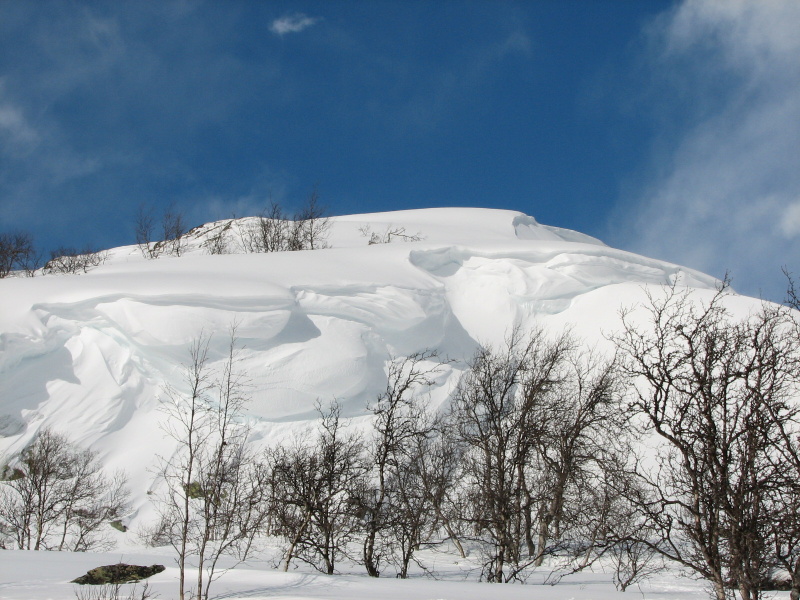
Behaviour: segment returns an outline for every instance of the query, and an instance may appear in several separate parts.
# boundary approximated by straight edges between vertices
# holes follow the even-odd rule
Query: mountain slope
[[[181,386],[180,365],[187,360],[187,345],[202,332],[212,333],[211,361],[224,360],[230,326],[236,324],[239,343],[244,349],[239,367],[249,377],[255,438],[266,443],[308,426],[316,401],[338,400],[346,417],[365,416],[367,403],[384,388],[386,360],[431,347],[453,359],[425,400],[435,406],[444,402],[478,343],[500,343],[513,328],[540,324],[557,332],[569,327],[592,344],[604,344],[603,332],[614,328],[620,307],[640,302],[647,287],[675,283],[695,288],[703,295],[714,293],[715,279],[682,267],[617,250],[581,233],[538,224],[532,217],[504,210],[448,208],[332,217],[327,249],[284,253],[208,255],[204,249],[209,238],[228,227],[233,245],[251,220],[209,224],[191,232],[184,256],[145,260],[136,246],[113,249],[105,263],[87,274],[0,280],[0,453],[12,454],[22,449],[44,425],[67,433],[76,441],[99,451],[109,468],[124,468],[130,475],[136,506],[144,510],[155,454],[170,454],[170,444],[160,432],[159,396],[164,385]],[[370,234],[385,237],[418,240],[368,245]],[[753,299],[738,299],[744,311]]]

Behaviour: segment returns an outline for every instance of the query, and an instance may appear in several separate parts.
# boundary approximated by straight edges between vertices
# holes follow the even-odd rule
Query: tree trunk
[[[307,526],[311,519],[312,513],[310,507],[307,511],[303,522],[297,533],[292,540],[288,549],[287,550],[283,571],[287,573],[291,561],[294,556],[294,551],[297,544],[304,533]]]
[[[800,600],[800,557],[794,564],[794,568],[790,570],[791,579],[791,583],[790,600]]]
[[[494,572],[492,576],[495,583],[503,583],[503,573],[505,558],[503,549],[500,549],[500,551],[498,554]]]
[[[719,579],[715,578],[712,582],[712,586],[716,600],[727,600],[726,592],[724,582]]]
[[[449,524],[446,520],[444,524],[446,532],[455,545],[460,554],[460,558],[466,558],[466,554],[462,544],[454,532]]]
[[[546,515],[541,521],[540,524],[537,543],[538,549],[538,554],[535,560],[534,564],[537,568],[543,564],[544,556],[544,551],[546,547],[549,535],[549,524],[550,516]]]
[[[371,527],[364,544],[364,559],[365,567],[369,576],[374,577],[379,577],[380,573],[374,560],[374,548],[376,537],[376,532],[375,527]]]

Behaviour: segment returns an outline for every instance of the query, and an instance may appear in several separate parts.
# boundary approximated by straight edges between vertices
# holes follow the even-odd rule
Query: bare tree
[[[421,351],[402,359],[389,360],[386,388],[370,407],[374,415],[374,435],[368,447],[369,479],[359,499],[365,533],[362,558],[368,575],[379,577],[382,554],[389,544],[385,536],[393,536],[401,549],[401,575],[407,575],[408,564],[419,541],[422,514],[413,514],[427,500],[411,463],[418,448],[417,438],[426,435],[430,425],[417,397],[433,385],[436,377],[443,370],[437,354],[431,351]]]
[[[396,462],[396,466],[388,474],[387,489],[391,491],[388,510],[387,529],[383,536],[386,543],[386,562],[393,565],[396,571],[396,577],[404,579],[408,577],[412,560],[421,565],[415,554],[428,539],[435,524],[435,516],[431,505],[430,498],[426,491],[419,467],[417,450],[422,448],[416,444],[411,450],[403,453],[401,459]]]
[[[574,347],[564,352],[563,362],[551,371],[553,376],[542,387],[538,384],[527,393],[540,396],[539,400],[533,403],[532,418],[541,433],[533,441],[531,484],[526,484],[525,516],[531,522],[529,503],[538,504],[536,519],[538,523],[536,546],[529,536],[526,541],[529,555],[536,554],[535,566],[541,566],[546,555],[569,549],[574,556],[583,558],[576,567],[585,568],[591,559],[592,551],[604,539],[609,496],[605,472],[623,450],[626,439],[623,413],[621,409],[621,383],[616,362],[602,357],[590,350],[581,350]],[[576,490],[582,498],[581,502],[570,501]]]
[[[180,392],[170,387],[166,389],[163,409],[167,417],[163,426],[165,433],[175,441],[178,447],[171,457],[161,459],[160,474],[166,483],[166,489],[158,501],[156,507],[160,514],[160,527],[164,538],[176,549],[179,572],[179,598],[186,598],[185,582],[187,559],[190,553],[191,532],[197,527],[197,518],[191,501],[202,495],[196,479],[199,449],[208,443],[209,432],[207,421],[209,417],[205,409],[210,403],[208,396],[212,388],[211,375],[208,368],[208,336],[201,334],[189,347],[189,360],[184,373],[184,391]]]
[[[533,523],[526,522],[526,516],[534,514],[526,469],[533,457],[534,441],[542,431],[541,424],[534,421],[535,408],[541,400],[540,390],[545,390],[553,381],[554,372],[561,364],[572,343],[566,336],[551,343],[540,329],[524,341],[521,332],[514,330],[505,348],[498,351],[485,347],[479,348],[453,397],[453,419],[460,438],[469,449],[465,454],[466,491],[469,509],[463,517],[483,544],[486,553],[485,574],[489,582],[504,582],[514,579],[524,565],[535,560],[535,554],[524,561],[521,546],[527,532],[533,531]]]
[[[231,230],[233,223],[233,219],[229,219],[222,224],[218,224],[214,233],[208,236],[202,245],[208,253],[213,255],[226,254],[231,253]]]
[[[161,459],[159,472],[165,484],[157,503],[160,519],[158,534],[176,550],[179,570],[179,596],[184,599],[187,561],[190,556],[197,556],[196,588],[191,591],[192,597],[207,599],[220,557],[226,554],[245,560],[255,536],[262,531],[266,517],[266,475],[246,448],[248,430],[242,423],[242,410],[247,398],[245,383],[236,369],[238,358],[234,325],[231,329],[228,351],[221,369],[215,372],[209,365],[209,336],[202,334],[190,345],[182,390],[166,388],[163,409],[167,417],[163,425],[165,432],[178,444],[173,455]]]
[[[47,429],[43,429],[33,444],[24,450],[20,458],[21,477],[7,483],[5,487],[2,508],[2,518],[14,533],[17,545],[21,549],[33,550],[48,549],[48,541],[52,531],[58,528],[58,522],[63,512],[63,502],[66,495],[66,483],[69,479],[68,465],[65,459],[69,453],[69,443],[66,438]]]
[[[318,202],[318,195],[315,189],[310,196],[307,202],[293,217],[289,217],[277,202],[271,202],[269,207],[248,224],[240,229],[240,244],[244,251],[251,253],[293,251],[327,248],[326,240],[330,227],[330,220],[324,216],[325,212]]]
[[[792,274],[787,267],[783,267],[782,271],[787,279],[787,293],[785,301],[786,305],[796,310],[800,310],[800,290],[798,290],[798,286]]]
[[[358,524],[354,498],[362,484],[363,470],[361,457],[363,445],[360,437],[343,432],[339,406],[334,401],[326,411],[318,406],[321,415],[320,430],[310,444],[307,440],[297,440],[292,448],[279,446],[270,453],[270,471],[272,475],[273,513],[275,532],[285,538],[288,542],[283,561],[283,569],[287,570],[294,559],[302,560],[324,574],[333,574],[340,559],[347,554],[347,547],[353,540]]]
[[[155,245],[156,242],[154,233],[155,229],[155,219],[153,215],[152,209],[148,209],[144,205],[140,205],[138,209],[136,219],[134,223],[136,242],[144,258],[157,258],[158,254]]]
[[[425,435],[415,438],[416,446],[413,456],[412,465],[425,494],[433,522],[430,528],[432,534],[438,528],[443,529],[446,535],[445,540],[453,543],[462,558],[466,558],[466,553],[461,540],[463,533],[460,528],[465,510],[460,483],[466,476],[464,471],[466,446],[457,436],[454,424],[447,414],[435,416],[432,426]]]
[[[294,216],[294,232],[292,236],[294,240],[292,250],[311,249],[327,248],[327,237],[331,224],[329,218],[325,216],[326,211],[324,207],[319,204],[319,197],[316,187],[310,195],[305,204]]]
[[[609,490],[603,471],[615,453],[614,438],[624,438],[620,418],[620,381],[615,363],[588,350],[580,350],[577,340],[567,333],[551,339],[539,328],[524,337],[519,330],[513,332],[505,347],[497,350],[483,346],[475,355],[453,398],[453,422],[463,445],[466,502],[465,522],[482,545],[486,558],[484,575],[491,582],[505,582],[521,579],[526,568],[540,566],[547,556],[561,556],[572,570],[584,569],[596,558],[606,542]]]
[[[603,555],[609,562],[614,571],[613,581],[617,589],[624,592],[630,586],[643,580],[665,568],[663,557],[656,549],[661,542],[659,535],[639,508],[646,493],[634,473],[636,465],[629,464],[629,457],[634,454],[631,448],[628,456],[616,455],[616,464],[610,465],[603,471],[610,480],[607,488],[610,492]]]
[[[736,587],[742,600],[758,598],[775,562],[767,536],[774,524],[770,491],[780,484],[777,456],[785,449],[786,433],[796,423],[797,409],[789,399],[795,392],[791,376],[796,362],[796,350],[786,333],[785,312],[765,307],[758,314],[735,320],[723,306],[726,293],[724,286],[708,304],[695,301],[690,292],[669,287],[660,295],[650,295],[644,309],[643,325],[637,325],[631,312],[622,313],[623,331],[613,339],[626,359],[625,369],[637,382],[632,388],[631,408],[644,418],[645,428],[663,442],[657,458],[658,468],[638,471],[639,481],[646,491],[638,506],[662,541],[655,548],[667,557],[691,569],[711,583],[716,599],[725,600],[730,585]]]
[[[102,533],[102,527],[121,517],[126,510],[128,495],[123,474],[117,474],[111,480],[103,474],[96,453],[78,448],[65,437],[48,429],[42,429],[32,444],[24,450],[18,460],[14,478],[4,483],[0,503],[0,519],[12,533],[18,548],[32,550],[75,550],[108,549],[109,543]]]
[[[119,520],[128,508],[129,493],[127,489],[127,480],[123,472],[117,472],[110,479],[103,474],[95,452],[73,448],[68,458],[70,475],[70,480],[66,486],[63,507],[61,538],[57,550],[85,551],[102,549],[107,550],[113,548],[113,544],[102,535],[101,527]]]
[[[278,203],[271,202],[270,207],[266,209],[248,225],[240,229],[240,243],[245,252],[253,253],[279,252],[297,248],[290,248],[290,237],[291,225],[289,220]]]
[[[800,427],[796,412],[786,419],[786,407],[778,407],[778,410],[772,410],[770,415],[778,432],[777,450],[774,467],[779,475],[779,483],[772,491],[771,517],[768,538],[773,550],[777,564],[789,574],[791,585],[790,600],[800,600]],[[796,311],[800,310],[800,293],[790,272],[784,268],[788,282],[786,303],[790,309],[781,315],[789,325],[789,334],[791,347],[796,351],[800,337],[800,320]],[[799,357],[795,354],[793,366],[793,381],[796,386],[800,381],[800,363],[797,362]],[[768,310],[778,310],[765,305],[761,312],[770,316]],[[764,321],[773,321],[766,317]]]
[[[0,278],[5,278],[15,271],[24,271],[30,274],[37,268],[38,258],[36,254],[30,234],[22,232],[13,232],[9,233],[0,233]]]
[[[777,565],[785,570],[790,579],[790,600],[800,600],[800,482],[800,461],[800,437],[795,429],[792,436],[786,439],[790,443],[787,459],[781,460],[780,467],[785,479],[773,490],[774,497],[768,537]]]
[[[182,255],[186,247],[186,241],[184,237],[188,230],[183,213],[176,209],[175,205],[170,205],[164,212],[162,220],[162,236],[163,240],[161,243],[164,253],[178,257]]]
[[[318,461],[313,448],[304,440],[296,440],[293,446],[280,445],[270,450],[268,456],[271,497],[272,531],[286,539],[287,544],[283,554],[282,567],[283,571],[287,571],[301,548],[304,552],[312,546],[313,533],[311,521],[321,496],[320,486],[316,477]]]
[[[236,346],[236,326],[231,328],[227,355],[215,385],[216,401],[208,408],[212,435],[197,455],[197,480],[200,484],[198,503],[199,523],[195,543],[198,560],[197,590],[201,598],[208,599],[210,585],[214,579],[219,559],[224,555],[232,555],[241,560],[246,559],[255,536],[262,532],[266,518],[267,495],[266,474],[247,446],[249,428],[241,422],[245,405],[249,399],[246,382],[241,373],[236,370],[240,352]]]
[[[145,258],[154,259],[164,254],[175,256],[181,256],[186,248],[186,238],[187,228],[183,213],[171,205],[164,211],[160,224],[160,240],[156,239],[157,235],[156,219],[152,209],[141,205],[138,210],[135,225],[135,232],[137,245]]]

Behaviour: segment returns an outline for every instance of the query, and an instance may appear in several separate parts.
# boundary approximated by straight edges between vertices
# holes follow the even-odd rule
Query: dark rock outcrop
[[[165,570],[163,565],[142,566],[120,563],[113,565],[109,565],[98,567],[89,571],[84,575],[71,582],[84,585],[97,585],[135,582],[149,577]]]

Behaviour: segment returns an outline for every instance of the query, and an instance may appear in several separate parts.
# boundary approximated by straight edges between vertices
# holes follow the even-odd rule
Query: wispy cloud
[[[522,31],[515,31],[507,37],[505,41],[499,46],[497,54],[501,57],[507,54],[519,53],[525,56],[530,56],[532,51],[532,44],[530,39],[527,34]]]
[[[263,36],[263,19],[252,17],[270,12],[256,4],[226,11],[181,0],[174,2],[111,5],[47,3],[47,11],[24,3],[0,3],[0,231],[15,227],[32,231],[41,245],[122,244],[131,240],[130,219],[140,203],[175,202],[185,207],[194,206],[193,200],[215,194],[231,199],[245,194],[250,167],[246,161],[228,158],[241,129],[230,124],[241,111],[269,102],[282,94],[277,85],[269,86],[269,100],[263,90],[276,79],[276,63],[267,51],[246,60],[230,48],[230,32],[249,28],[250,34]],[[248,174],[235,178],[231,191],[223,180],[242,163]],[[199,166],[209,158],[214,165],[227,161],[225,168]],[[215,138],[210,144],[198,141],[207,134]],[[203,147],[202,156],[185,150]],[[259,111],[247,118],[257,120]]]
[[[270,31],[280,36],[290,33],[299,33],[317,23],[321,19],[318,17],[310,17],[302,13],[295,13],[293,14],[284,16],[274,20],[270,27]]]
[[[6,47],[16,45],[15,57],[0,62],[0,153],[0,162],[0,228],[7,227],[7,222],[26,229],[32,228],[47,213],[50,222],[57,222],[67,227],[87,220],[80,207],[67,200],[63,188],[98,172],[103,167],[99,155],[79,141],[87,139],[81,134],[72,138],[68,124],[55,116],[54,107],[63,106],[67,98],[80,93],[81,85],[94,85],[96,74],[110,71],[122,55],[115,20],[97,18],[88,9],[73,11],[50,21],[29,18],[30,30],[24,39],[9,35],[3,40]],[[80,128],[85,132],[94,119],[86,119]],[[25,10],[21,5],[11,9]]]
[[[35,147],[39,140],[39,135],[25,117],[21,109],[2,97],[2,87],[0,84],[0,153],[15,156],[28,154]]]
[[[681,114],[660,115],[657,136],[661,151],[653,156],[650,177],[639,187],[625,227],[628,233],[622,243],[634,250],[698,268],[719,276],[729,269],[734,278],[734,286],[745,292],[780,300],[782,292],[781,265],[800,270],[800,88],[800,3],[793,0],[751,2],[742,0],[686,1],[654,22],[647,33],[650,42],[647,66],[658,81],[656,88],[666,106],[679,106]]]

